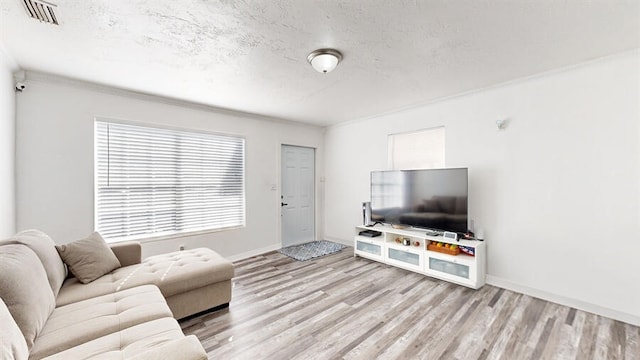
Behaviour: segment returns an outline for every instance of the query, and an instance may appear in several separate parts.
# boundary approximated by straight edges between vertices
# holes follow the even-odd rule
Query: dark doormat
[[[290,246],[279,250],[280,253],[299,261],[303,261],[335,253],[346,247],[344,245],[324,240],[319,241],[314,241],[298,245]]]

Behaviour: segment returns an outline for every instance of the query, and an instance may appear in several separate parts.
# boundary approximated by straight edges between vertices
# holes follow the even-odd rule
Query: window
[[[96,120],[96,214],[96,229],[108,241],[167,235],[186,232],[236,227],[245,225],[244,156],[244,138],[148,127]]]
[[[389,167],[394,170],[441,168],[445,167],[445,127],[438,127],[414,132],[389,135],[388,141],[389,157]]]
[[[389,208],[402,207],[402,190],[405,186],[404,182],[404,178],[400,172],[371,172],[371,202],[379,205],[380,208]]]

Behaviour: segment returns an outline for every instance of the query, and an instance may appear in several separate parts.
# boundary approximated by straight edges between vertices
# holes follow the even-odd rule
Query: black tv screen
[[[394,225],[401,225],[427,229],[464,233],[468,232],[468,213],[467,209],[468,195],[468,179],[467,168],[454,168],[450,169],[371,171],[371,221]]]

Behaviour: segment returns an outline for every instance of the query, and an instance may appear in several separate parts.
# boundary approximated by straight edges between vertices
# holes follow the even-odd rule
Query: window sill
[[[196,236],[227,231],[242,229],[246,227],[246,225],[239,225],[241,226],[228,227],[216,229],[210,229],[176,233],[156,236],[140,236],[116,239],[112,240],[104,239],[109,244],[116,244],[116,243],[132,241],[141,243],[142,244],[147,243],[160,242]]]

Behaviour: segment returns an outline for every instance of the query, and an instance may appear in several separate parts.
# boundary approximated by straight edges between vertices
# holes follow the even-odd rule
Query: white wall
[[[326,181],[325,234],[328,239],[352,242],[355,225],[362,223],[361,202],[369,199],[369,171],[387,168],[387,134],[445,125],[446,129],[446,166],[451,167],[469,167],[470,192],[469,209],[477,228],[484,228],[488,249],[488,280],[495,284],[634,323],[640,324],[640,210],[640,100],[640,56],[637,51],[611,57],[474,93],[371,119],[330,127],[325,136]],[[506,130],[497,131],[495,120],[509,118]]]
[[[226,256],[234,258],[277,248],[280,242],[280,192],[271,188],[279,182],[280,143],[317,147],[317,180],[323,175],[323,129],[316,127],[299,125],[281,121],[268,121],[248,115],[221,111],[103,88],[38,74],[27,73],[27,88],[18,99],[17,136],[17,229],[38,228],[52,236],[57,243],[65,243],[87,236],[94,228],[93,188],[94,184],[94,118],[99,117],[118,119],[190,129],[196,129],[244,136],[246,140],[246,227],[242,229],[216,232],[183,238],[143,243],[143,256],[177,250],[182,243],[188,248],[204,246],[212,248]],[[318,180],[319,197],[323,197],[321,184]],[[321,231],[323,226],[320,215],[317,227]],[[323,208],[317,208],[317,214],[323,214]]]
[[[14,81],[12,72],[16,70],[12,60],[11,61],[0,43],[0,239],[8,237],[14,234],[16,229],[15,202],[15,108],[16,98],[14,88]]]

